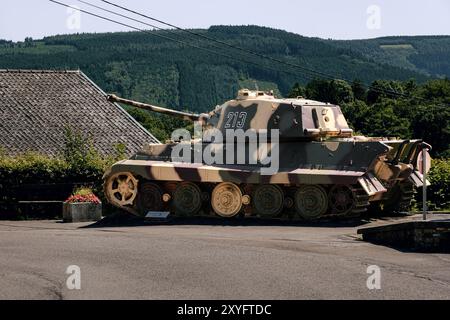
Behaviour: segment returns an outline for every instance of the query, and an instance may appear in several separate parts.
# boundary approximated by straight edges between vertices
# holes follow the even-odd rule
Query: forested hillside
[[[432,154],[448,157],[450,134],[449,120],[450,86],[448,80],[432,80],[450,76],[450,36],[391,37],[365,40],[340,41],[309,38],[279,30],[254,26],[213,26],[206,30],[192,30],[203,35],[296,65],[321,72],[341,80],[334,81],[319,79],[318,75],[242,52],[176,31],[132,32],[54,36],[38,40],[27,39],[19,44],[0,40],[0,68],[53,69],[81,69],[106,92],[114,92],[124,97],[169,107],[200,112],[211,110],[214,106],[234,97],[239,88],[244,87],[274,90],[276,95],[300,94],[312,99],[341,104],[353,127],[361,133],[369,135],[393,135],[405,138],[424,138],[436,146]],[[158,138],[165,140],[173,128],[185,125],[181,122],[167,117],[156,116],[130,108],[126,109]],[[383,90],[399,92],[402,96],[380,95],[378,90],[367,90],[370,85]],[[171,41],[163,37],[176,38],[179,42]],[[206,48],[209,52],[191,46]]]
[[[356,53],[361,54],[367,58],[380,63],[385,63],[405,68],[433,76],[450,77],[450,36],[404,36],[400,37],[387,37],[365,40],[335,41],[324,41],[343,49],[347,49]]]
[[[249,55],[223,46],[217,47],[207,40],[172,31],[152,31],[156,35],[167,36],[229,56],[233,59],[141,32],[55,36],[36,41],[29,39],[19,44],[0,40],[0,68],[34,68],[39,69],[54,68],[81,69],[107,92],[115,92],[123,96],[179,109],[189,109],[195,111],[205,111],[227,99],[234,97],[238,88],[244,86],[253,88],[272,89],[285,96],[295,83],[306,84],[315,76],[297,69]],[[194,30],[199,33],[290,63],[296,64],[344,79],[358,79],[367,84],[378,79],[405,80],[413,78],[420,83],[431,77],[450,74],[449,64],[450,37],[410,37],[349,41],[335,41],[303,37],[299,35],[269,28],[252,26],[214,26],[206,30]]]

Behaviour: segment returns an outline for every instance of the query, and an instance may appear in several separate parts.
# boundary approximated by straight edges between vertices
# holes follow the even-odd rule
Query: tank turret
[[[279,129],[280,140],[293,140],[300,139],[304,140],[313,139],[317,139],[334,136],[337,137],[351,137],[353,131],[349,127],[339,106],[333,105],[326,103],[305,99],[300,97],[295,99],[278,99],[274,97],[272,92],[254,91],[246,89],[242,89],[235,100],[228,101],[214,111],[210,113],[209,123],[222,130],[226,129],[261,130]]]
[[[114,95],[108,95],[108,101],[118,102],[146,110],[169,115],[191,121],[199,121],[208,127],[221,130],[224,136],[227,129],[235,130],[239,129],[256,131],[278,129],[280,140],[294,140],[298,139],[305,140],[322,139],[328,137],[351,137],[353,132],[349,127],[339,106],[301,98],[293,99],[276,99],[272,92],[256,91],[245,89],[240,89],[236,98],[227,102],[208,113],[196,114],[179,111],[121,98]]]

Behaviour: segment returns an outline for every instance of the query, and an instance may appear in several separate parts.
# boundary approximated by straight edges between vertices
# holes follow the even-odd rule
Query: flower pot
[[[101,219],[102,215],[102,203],[92,203],[88,202],[72,203],[65,202],[63,205],[63,222],[78,222],[93,221],[97,221]]]

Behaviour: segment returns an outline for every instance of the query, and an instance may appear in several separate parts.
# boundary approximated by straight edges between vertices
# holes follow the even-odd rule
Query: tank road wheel
[[[281,188],[277,185],[269,184],[257,186],[254,192],[252,197],[253,201],[253,206],[256,213],[262,216],[269,217],[275,216],[279,214],[282,210],[284,206],[284,194]]]
[[[352,212],[355,206],[356,202],[355,197],[353,191],[349,186],[345,185],[334,185],[331,189],[329,193],[329,199],[331,214],[342,215],[346,215]]]
[[[295,194],[295,207],[299,215],[303,218],[307,220],[317,219],[326,213],[328,206],[328,201],[326,192],[322,186],[316,185],[303,185],[298,188]]]
[[[176,212],[182,214],[189,215],[193,215],[197,213],[200,209],[202,205],[202,193],[199,187],[195,184],[191,182],[181,182],[176,188],[173,194],[173,204]]]
[[[242,207],[242,193],[240,189],[236,184],[227,182],[222,182],[215,187],[212,193],[211,198],[211,204],[216,214],[220,216],[229,218],[234,216],[239,213]]]
[[[346,185],[334,185],[330,190],[329,194],[329,198],[331,214],[348,217],[357,217],[367,210],[370,204],[369,201],[369,197],[366,193],[363,188],[359,187],[352,186]]]
[[[161,211],[163,208],[163,203],[162,198],[163,192],[161,188],[157,184],[150,182],[143,182],[140,187],[137,200],[137,207],[140,214],[144,216],[150,211]]]
[[[106,195],[109,201],[113,204],[119,206],[132,205],[138,191],[138,181],[131,173],[127,172],[123,172],[114,174],[107,179],[106,186]]]

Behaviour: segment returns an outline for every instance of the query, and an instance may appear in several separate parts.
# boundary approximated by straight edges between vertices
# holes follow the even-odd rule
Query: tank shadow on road
[[[345,220],[331,220],[307,221],[297,220],[258,218],[257,217],[235,218],[228,219],[217,217],[198,216],[188,217],[172,217],[162,220],[154,219],[150,220],[126,214],[121,213],[105,217],[101,220],[89,225],[82,227],[83,228],[125,227],[142,226],[158,226],[165,225],[174,226],[191,225],[222,226],[270,226],[303,227],[319,227],[324,228],[328,227],[332,228],[341,227],[355,227],[367,224],[372,220],[368,217],[364,217]]]

